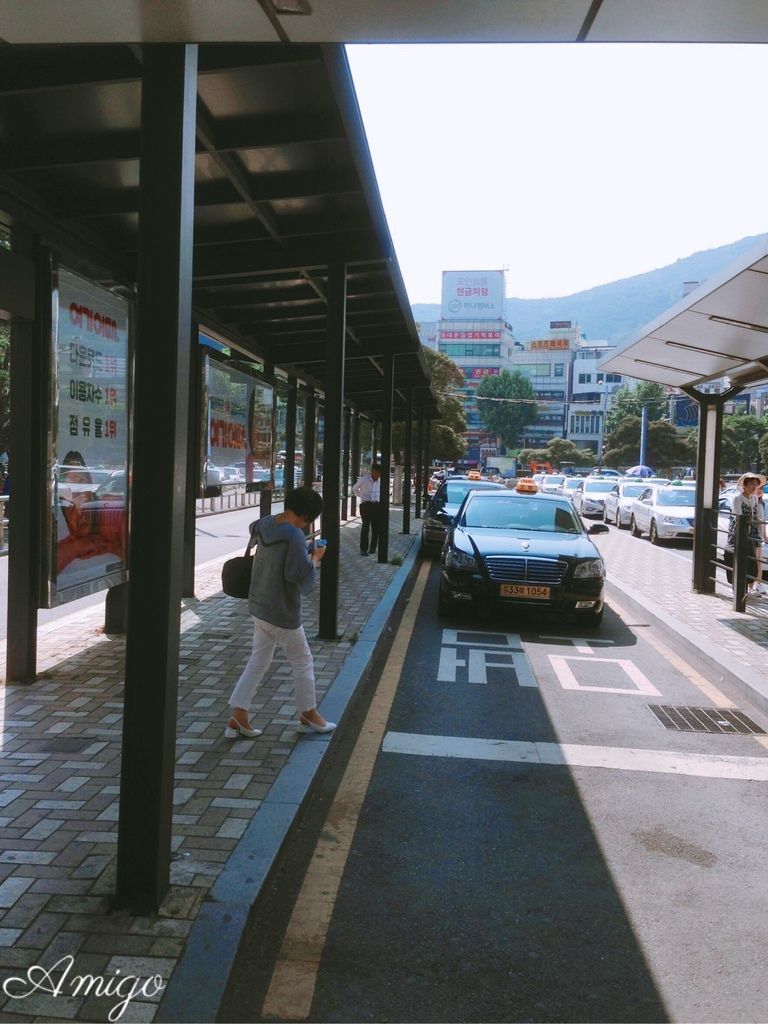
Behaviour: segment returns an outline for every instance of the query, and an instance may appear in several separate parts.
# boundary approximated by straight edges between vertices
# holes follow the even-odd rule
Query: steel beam
[[[169,886],[173,787],[174,781],[183,540],[186,485],[194,195],[197,45],[159,45],[145,48],[142,90],[141,208],[139,226],[138,326],[135,347],[135,396],[131,542],[129,560],[130,579],[117,866],[117,905],[142,914],[157,910]]]
[[[413,452],[413,389],[409,387],[406,391],[406,408],[403,479],[403,523],[402,530],[403,534],[410,534],[411,494],[411,487]]]
[[[343,263],[329,267],[328,284],[328,330],[327,335],[324,416],[323,477],[323,494],[322,535],[329,541],[320,574],[319,625],[319,638],[336,640],[338,624],[339,573],[340,563],[340,515],[344,404],[344,365],[346,326],[346,268]]]
[[[395,356],[391,355],[383,360],[384,377],[383,386],[383,410],[381,432],[380,518],[378,552],[378,562],[386,564],[389,559],[389,519],[392,440],[392,418],[394,387]]]

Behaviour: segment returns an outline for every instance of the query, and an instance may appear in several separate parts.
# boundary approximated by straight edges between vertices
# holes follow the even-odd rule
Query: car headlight
[[[602,559],[584,560],[576,566],[574,573],[574,578],[604,578],[605,574],[605,567]]]
[[[667,515],[661,515],[661,521],[666,524],[675,526],[684,525],[688,525],[687,520],[679,517]]]
[[[447,550],[445,558],[445,564],[447,568],[462,569],[475,569],[477,564],[474,556],[451,547]]]

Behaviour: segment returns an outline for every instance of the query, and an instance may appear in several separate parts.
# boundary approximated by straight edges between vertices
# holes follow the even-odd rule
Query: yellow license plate
[[[500,597],[517,597],[533,599],[550,599],[550,588],[546,586],[522,585],[500,585]]]

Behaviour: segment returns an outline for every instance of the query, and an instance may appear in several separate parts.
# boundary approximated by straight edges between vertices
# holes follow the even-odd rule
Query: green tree
[[[623,386],[614,393],[611,404],[605,419],[605,426],[607,434],[613,432],[626,417],[640,417],[643,405],[647,406],[649,423],[660,419],[667,413],[667,395],[662,385],[651,382],[640,382],[635,388]]]
[[[668,421],[657,420],[648,424],[646,455],[646,463],[660,473],[668,473],[674,465],[688,464],[690,460],[690,447],[685,436],[681,435]],[[607,442],[603,462],[613,468],[628,468],[638,463],[639,455],[641,421],[640,417],[626,417],[610,435]]]
[[[573,462],[580,466],[591,466],[595,464],[595,454],[589,449],[579,449],[574,442],[563,438],[553,438],[548,444],[545,455],[545,459],[557,467],[564,461]]]
[[[737,472],[742,465],[740,451],[733,428],[724,418],[722,426],[720,450],[720,473]],[[698,426],[688,431],[686,442],[689,449],[689,464],[695,465],[698,454]],[[768,433],[765,438],[768,440]],[[765,454],[768,455],[768,448]]]
[[[10,434],[10,346],[9,327],[7,322],[0,321],[0,453],[9,450]]]
[[[460,458],[466,453],[466,441],[462,435],[467,429],[463,400],[458,391],[466,385],[463,373],[451,359],[435,350],[424,348],[423,352],[430,375],[433,389],[436,395],[440,416],[439,421],[433,421],[430,430],[430,451],[432,459],[455,460]],[[405,439],[405,425],[401,422],[393,425],[392,446],[396,462],[402,462]],[[414,425],[414,440],[416,437],[416,426]]]
[[[510,448],[518,445],[524,427],[536,420],[538,413],[533,386],[528,378],[519,372],[511,373],[505,369],[497,376],[484,378],[478,388],[476,402],[479,414],[487,430],[497,435],[503,444]]]
[[[745,471],[749,469],[755,469],[761,462],[760,440],[768,431],[768,421],[765,417],[759,418],[751,414],[737,414],[723,417],[723,432],[727,427],[732,435],[733,443],[737,449],[735,461],[736,468]]]

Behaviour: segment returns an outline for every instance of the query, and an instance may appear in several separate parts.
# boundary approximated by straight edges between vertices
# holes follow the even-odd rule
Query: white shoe
[[[319,733],[329,733],[336,729],[336,723],[326,721],[324,725],[321,726],[316,724],[309,720],[300,717],[297,731],[301,733],[306,733],[312,731]]]
[[[259,736],[263,733],[261,729],[248,728],[244,726],[232,717],[225,728],[224,735],[226,739],[234,739],[239,737],[250,738],[254,738]]]

